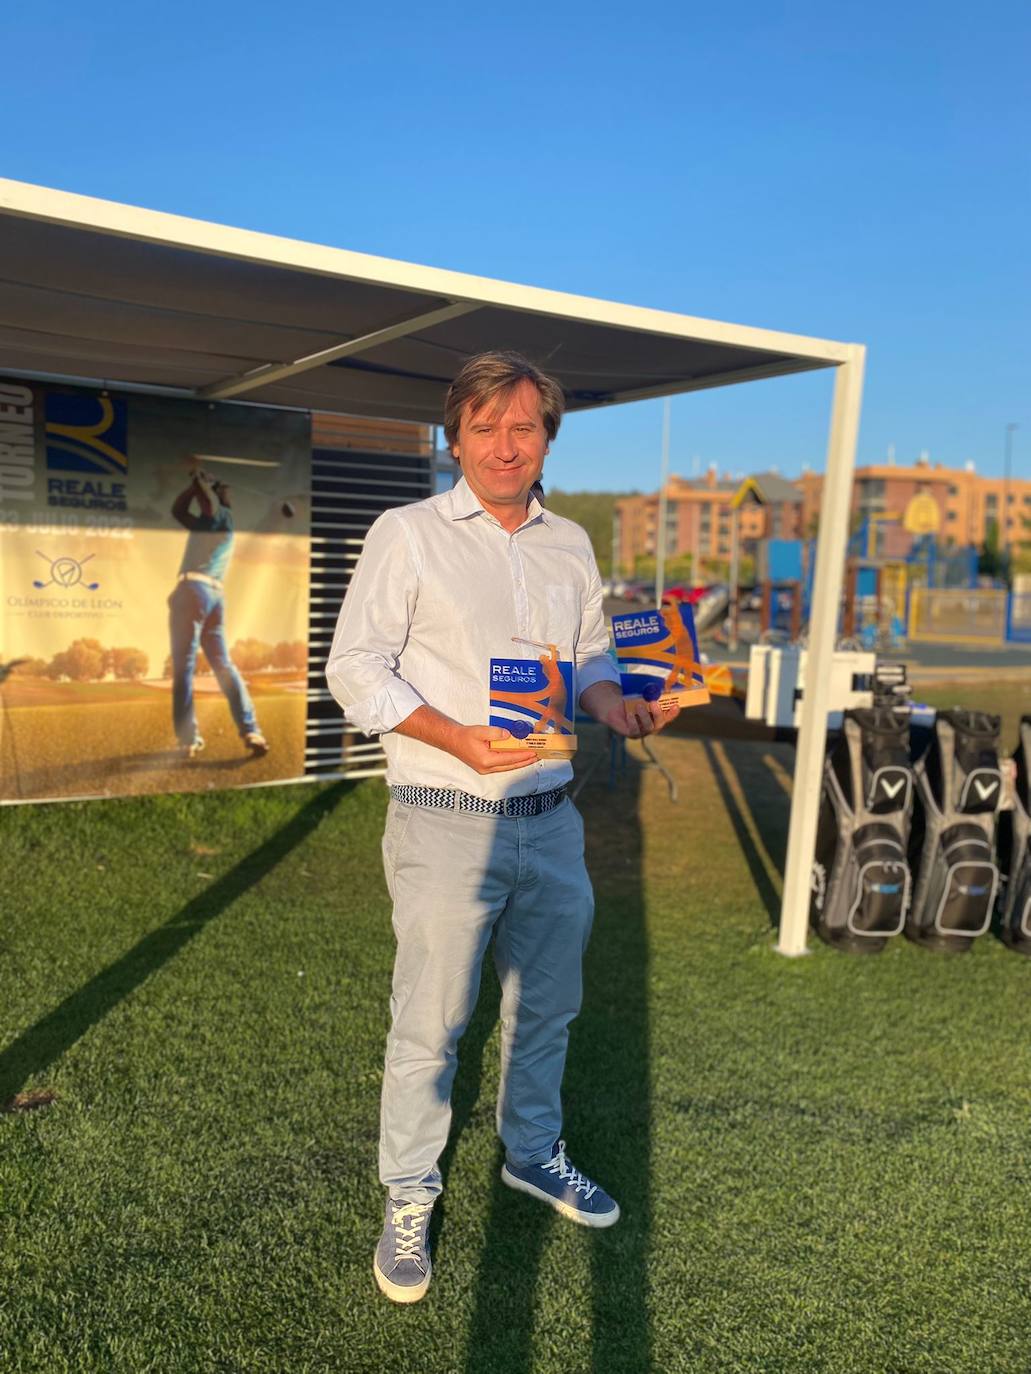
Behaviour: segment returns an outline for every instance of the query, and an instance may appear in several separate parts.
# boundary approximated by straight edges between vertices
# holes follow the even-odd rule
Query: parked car
[[[689,587],[685,585],[676,585],[665,589],[665,595],[693,606],[710,592],[713,588],[713,583],[698,587]]]

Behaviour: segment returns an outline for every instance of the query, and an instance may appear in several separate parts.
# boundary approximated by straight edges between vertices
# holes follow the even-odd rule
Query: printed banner
[[[295,777],[304,772],[310,521],[310,423],[306,414],[0,379],[0,593],[2,600],[0,651],[0,801],[206,789]]]

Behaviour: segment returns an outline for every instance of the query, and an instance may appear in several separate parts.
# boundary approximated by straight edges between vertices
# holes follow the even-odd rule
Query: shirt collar
[[[462,475],[450,493],[451,516],[453,520],[465,519],[478,514],[486,514],[482,505]],[[540,517],[543,523],[548,523],[548,515],[546,509],[533,494],[527,504],[527,522]]]

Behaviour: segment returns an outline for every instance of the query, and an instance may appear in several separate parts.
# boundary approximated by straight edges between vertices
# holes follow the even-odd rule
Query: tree
[[[240,672],[256,672],[271,666],[274,651],[272,646],[262,641],[252,638],[237,640],[231,651],[232,661]]]
[[[1000,547],[1000,529],[998,521],[994,518],[987,521],[985,538],[978,559],[978,574],[986,577],[999,578],[1006,575],[1006,558]]]
[[[30,657],[21,660],[14,672],[19,675],[29,677],[39,677],[46,676],[48,672],[48,665],[45,659]]]
[[[106,670],[106,654],[99,641],[91,638],[83,638],[73,642],[69,649],[55,655],[47,668],[47,676],[55,680],[65,677],[73,681],[89,681],[102,679]]]
[[[127,647],[125,648],[112,648],[106,655],[106,666],[116,679],[125,680],[136,680],[146,676],[149,666],[149,659],[142,650]]]
[[[667,558],[665,572],[665,584],[669,586],[690,582],[694,561],[692,553],[686,552]]]
[[[548,509],[581,525],[589,536],[601,576],[607,577],[612,575],[612,538],[615,503],[624,493],[602,492],[566,492],[555,488],[546,490],[545,503]]]
[[[282,641],[277,643],[272,652],[272,666],[280,670],[286,670],[293,669],[303,671],[307,665],[307,644],[303,641],[296,641],[292,642]]]
[[[1031,515],[1024,515],[1022,519],[1023,529],[1023,537],[1016,541],[1011,549],[1011,572],[1024,574],[1031,573]]]

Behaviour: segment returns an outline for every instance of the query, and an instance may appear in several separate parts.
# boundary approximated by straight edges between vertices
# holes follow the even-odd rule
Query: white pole
[[[734,506],[732,513],[732,535],[728,605],[729,623],[728,648],[732,651],[736,651],[738,646],[738,638],[737,634],[739,609],[738,604],[738,595],[740,544],[739,524],[740,518],[740,506]]]
[[[779,936],[777,951],[790,957],[806,953],[811,877],[824,764],[830,684],[848,536],[852,481],[858,433],[865,355],[863,346],[852,345],[849,360],[837,367],[816,556],[807,664],[803,686]]]
[[[666,555],[667,491],[669,463],[671,408],[671,398],[665,397],[664,404],[660,485],[658,507],[658,526],[656,545],[656,604],[661,607],[664,590]]]

